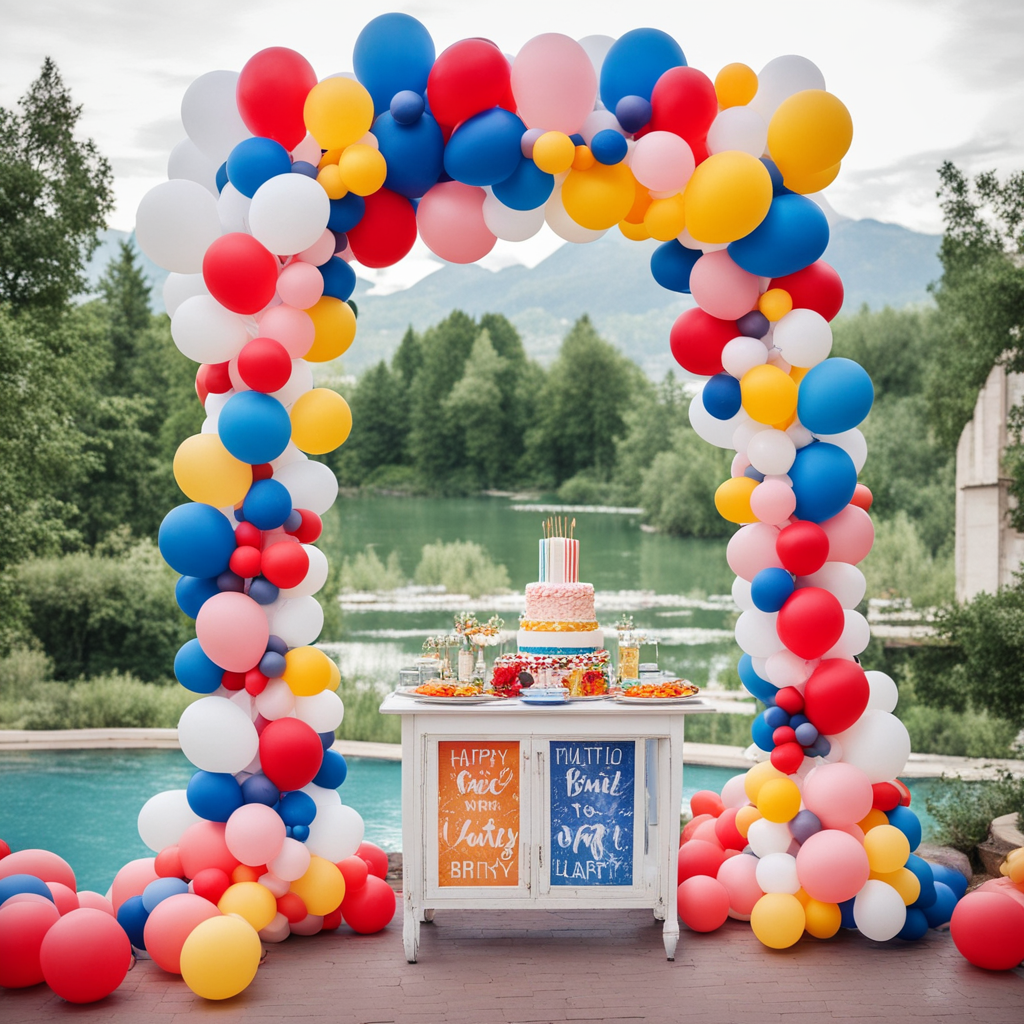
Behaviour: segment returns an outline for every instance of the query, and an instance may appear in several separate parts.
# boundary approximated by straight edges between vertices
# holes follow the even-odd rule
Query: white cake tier
[[[517,644],[520,652],[547,655],[586,653],[604,648],[604,632],[599,628],[594,630],[569,632],[537,631],[520,629],[517,634]]]

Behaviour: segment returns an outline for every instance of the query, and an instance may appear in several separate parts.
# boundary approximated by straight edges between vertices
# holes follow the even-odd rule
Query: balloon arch
[[[835,179],[852,137],[851,116],[811,61],[781,56],[757,72],[736,62],[711,78],[688,65],[678,42],[657,29],[636,29],[617,39],[538,35],[511,60],[484,38],[463,39],[437,55],[428,30],[407,14],[387,14],[368,23],[354,44],[354,73],[319,79],[302,55],[279,46],[259,52],[237,73],[214,70],[191,84],[181,104],[187,138],[170,155],[168,180],[145,195],[138,212],[137,243],[153,261],[171,272],[164,290],[174,342],[198,366],[197,389],[208,419],[174,457],[174,475],[189,501],[167,513],[158,538],[164,558],[182,576],[176,591],[197,632],[174,661],[179,682],[201,695],[179,722],[181,746],[198,770],[186,791],[160,794],[140,814],[140,833],[156,855],[156,874],[205,887],[235,879],[221,898],[269,941],[348,923],[367,931],[384,926],[394,911],[378,878],[356,868],[363,822],[338,796],[345,761],[327,749],[343,713],[336,666],[314,645],[324,621],[314,594],[326,581],[327,561],[315,543],[338,486],[324,464],[306,458],[341,446],[352,425],[345,399],[313,384],[310,365],[340,357],[356,336],[351,261],[377,269],[399,262],[419,237],[435,255],[457,264],[480,260],[500,239],[524,241],[546,224],[567,242],[586,243],[615,227],[632,240],[657,239],[650,269],[660,285],[695,298],[670,331],[671,352],[685,371],[709,378],[690,406],[691,425],[705,441],[737,452],[715,505],[738,529],[729,543],[742,683],[766,706],[751,730],[764,759],[716,793],[699,795],[680,852],[679,913],[695,929],[712,930],[730,916],[749,921],[760,942],[778,948],[854,926],[870,939],[918,938],[948,918],[955,899],[939,870],[913,854],[922,831],[898,776],[911,750],[907,731],[894,715],[896,684],[856,660],[869,641],[859,563],[872,547],[871,494],[856,480],[867,453],[859,425],[873,404],[872,383],[858,363],[828,356],[844,289],[837,273],[822,260],[830,229],[812,194]],[[212,958],[225,940],[213,918],[191,934],[193,956]],[[207,996],[211,980],[194,972],[188,983]]]

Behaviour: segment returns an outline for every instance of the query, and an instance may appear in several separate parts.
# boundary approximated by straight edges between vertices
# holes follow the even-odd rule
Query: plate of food
[[[424,703],[457,704],[461,705],[485,703],[500,699],[496,695],[483,692],[479,687],[450,681],[431,681],[414,688],[407,688],[396,690],[399,694]]]
[[[690,700],[699,694],[699,687],[686,680],[676,679],[665,682],[655,683],[646,683],[635,685],[614,698],[618,703],[641,704],[666,703],[676,703]]]

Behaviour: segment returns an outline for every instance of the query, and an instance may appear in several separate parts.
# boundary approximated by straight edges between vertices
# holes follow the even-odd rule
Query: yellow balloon
[[[309,91],[304,104],[304,119],[307,128],[324,150],[343,148],[354,143],[369,131],[372,125],[374,113],[373,100],[364,86],[352,79],[341,77],[331,77],[320,82]]]
[[[257,932],[270,924],[277,912],[276,899],[269,889],[255,881],[244,881],[228,886],[217,905],[222,914],[235,914],[245,919]]]
[[[758,309],[769,321],[776,322],[792,310],[793,306],[792,298],[789,292],[782,288],[771,288],[761,295],[758,302]]]
[[[660,241],[668,241],[677,237],[685,226],[685,202],[682,193],[662,199],[654,199],[649,206],[644,216],[644,223],[653,238]]]
[[[292,427],[292,440],[300,450],[309,454],[322,454],[335,450],[347,439],[352,427],[352,415],[348,403],[340,394],[328,388],[314,388],[300,396],[295,402],[290,411]]]
[[[698,166],[689,181],[684,193],[687,230],[695,240],[716,244],[731,242],[750,233],[763,221],[771,205],[773,190],[769,172],[761,161],[747,152],[727,151],[711,155]]]
[[[784,823],[792,820],[800,809],[801,799],[800,790],[790,778],[783,779],[769,779],[761,786],[757,800],[757,807],[767,820],[777,823]]]
[[[1024,882],[1024,846],[1008,853],[1004,861],[1000,866],[1000,874],[1011,879],[1011,881],[1018,885]]]
[[[920,880],[909,868],[903,867],[893,872],[885,873],[871,872],[871,877],[884,882],[892,887],[898,892],[907,907],[919,898],[921,890]]]
[[[771,364],[764,364],[751,368],[740,380],[743,409],[756,421],[765,424],[777,424],[796,413],[798,389],[796,382],[783,370]]]
[[[623,164],[607,165],[596,163],[591,170],[583,171],[572,170],[562,185],[561,196],[566,211],[577,224],[592,230],[604,230],[617,224],[626,217],[635,202],[635,180],[629,168]]]
[[[623,220],[631,224],[638,225],[643,224],[646,212],[653,201],[650,191],[634,180],[634,197],[633,204]]]
[[[757,518],[751,510],[750,497],[758,482],[748,477],[742,476],[732,478],[722,483],[715,492],[715,506],[721,516],[729,522],[743,524],[756,522]]]
[[[173,473],[178,486],[190,500],[221,508],[235,505],[243,499],[252,484],[252,468],[229,453],[216,433],[192,435],[180,444],[173,459]]]
[[[383,186],[387,173],[387,164],[382,154],[372,146],[364,144],[354,144],[345,149],[338,164],[340,175],[347,189],[359,196],[365,196],[375,193]]]
[[[347,194],[348,190],[342,178],[340,169],[336,163],[328,163],[319,170],[317,180],[330,199],[341,199]]]
[[[879,826],[889,824],[888,819],[884,812],[876,808],[872,808],[865,817],[857,824],[865,834],[872,829]]]
[[[770,779],[788,779],[787,775],[775,768],[770,761],[766,760],[755,765],[748,769],[744,778],[744,787],[747,797],[752,803],[756,804],[761,787]]]
[[[838,165],[849,149],[853,133],[852,119],[846,106],[835,96],[823,90],[809,89],[792,94],[775,109],[768,126],[768,148],[774,161],[785,178],[791,175],[797,178],[816,174]]]
[[[336,667],[332,661],[324,652],[317,648],[307,646],[290,649],[285,655],[286,666],[281,676],[296,696],[312,696],[326,689],[335,689],[338,683],[331,685]]]
[[[337,298],[324,295],[312,307],[306,310],[314,324],[315,334],[313,345],[303,358],[310,362],[327,362],[340,356],[348,349],[355,337],[356,329],[356,318],[351,306]]]
[[[577,145],[572,165],[572,170],[584,171],[589,170],[595,165],[596,160],[592,152],[588,146],[584,145]]]
[[[755,821],[763,817],[760,811],[753,805],[747,805],[738,809],[735,821],[736,828],[743,838],[747,838],[747,833],[750,826]]]
[[[790,370],[789,375],[792,380],[799,385],[799,384],[809,371],[810,368],[792,366]]]
[[[306,873],[291,884],[291,891],[299,895],[305,904],[310,914],[323,916],[329,914],[339,906],[345,894],[345,882],[344,877],[338,867],[326,859],[313,855]]]
[[[234,915],[206,919],[193,929],[182,946],[180,962],[182,978],[194,993],[207,1000],[217,1000],[231,998],[244,990],[254,979],[262,954],[261,943],[257,933],[247,921]]]
[[[335,148],[324,151],[317,166],[319,171],[330,165],[337,165],[341,157],[343,150],[339,148]]]
[[[821,191],[834,181],[842,165],[838,163],[825,170],[811,174],[800,174],[792,173],[785,176],[783,184],[792,191],[802,194],[807,195]]]
[[[576,147],[569,135],[556,131],[549,131],[540,136],[535,142],[533,150],[533,161],[539,169],[547,173],[556,174],[563,173],[571,168],[576,155]]]
[[[894,872],[905,865],[910,854],[910,844],[905,834],[894,826],[886,824],[873,828],[865,835],[864,846],[871,870],[883,874]]]
[[[753,907],[750,922],[754,934],[762,943],[770,948],[783,949],[794,945],[802,936],[806,923],[806,914],[802,905],[795,895],[779,893],[769,893],[762,896]]]
[[[747,104],[755,97],[758,87],[758,76],[749,66],[738,62],[724,66],[717,75],[714,83],[719,105],[723,109]]]
[[[804,906],[806,921],[806,931],[815,938],[826,939],[833,937],[838,931],[841,926],[842,913],[837,904],[808,899]]]
[[[627,238],[634,241],[644,241],[652,237],[643,220],[638,224],[632,223],[628,219],[624,219],[618,223],[620,232]]]

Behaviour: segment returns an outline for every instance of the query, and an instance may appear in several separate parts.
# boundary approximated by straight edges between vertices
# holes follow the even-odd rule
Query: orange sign
[[[497,886],[518,886],[520,835],[520,742],[440,741],[438,745],[438,787],[439,885],[459,887]]]

